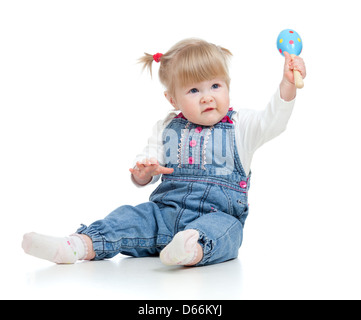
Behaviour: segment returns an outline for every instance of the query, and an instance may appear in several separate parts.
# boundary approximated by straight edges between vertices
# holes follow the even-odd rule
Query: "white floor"
[[[12,266],[7,270],[10,274],[2,273],[1,287],[5,286],[6,290],[1,290],[0,297],[6,299],[18,298],[23,299],[75,299],[80,298],[93,299],[225,299],[240,298],[242,293],[242,268],[240,260],[235,260],[224,264],[201,268],[165,267],[158,258],[143,258],[137,259],[120,256],[111,260],[94,262],[81,262],[74,265],[55,265],[39,260],[35,260],[30,257]]]
[[[289,246],[273,250],[269,244],[246,246],[241,249],[239,258],[225,263],[199,268],[165,267],[158,258],[131,258],[119,255],[111,260],[94,262],[81,262],[74,265],[57,265],[25,255],[18,249],[11,259],[2,260],[0,278],[1,284],[0,299],[169,299],[313,299],[361,299],[360,259],[358,251],[351,255],[349,251],[336,247],[334,251],[319,252],[315,245],[315,251],[299,250],[297,242],[294,250],[281,251]]]

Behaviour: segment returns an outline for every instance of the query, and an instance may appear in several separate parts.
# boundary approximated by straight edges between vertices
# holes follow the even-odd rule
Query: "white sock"
[[[199,237],[199,232],[193,229],[189,229],[177,233],[169,244],[162,250],[160,254],[160,258],[163,264],[168,265],[186,265],[190,264],[195,260],[197,253],[197,244]]]
[[[87,254],[87,249],[86,245],[84,241],[80,236],[75,234],[68,237],[64,237],[62,238],[43,235],[32,232],[24,235],[22,245],[22,247],[27,254],[43,259],[60,264],[65,263],[70,264],[74,263],[78,260],[84,259]]]

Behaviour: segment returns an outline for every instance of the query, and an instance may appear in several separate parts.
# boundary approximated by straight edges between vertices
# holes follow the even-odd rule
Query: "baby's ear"
[[[179,109],[176,104],[175,99],[170,95],[168,91],[166,91],[165,90],[164,95],[166,98],[172,105],[175,109],[175,110],[179,110]]]

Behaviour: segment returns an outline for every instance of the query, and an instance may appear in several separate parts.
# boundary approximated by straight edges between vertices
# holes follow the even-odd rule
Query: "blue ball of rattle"
[[[302,49],[302,42],[301,38],[297,32],[291,29],[286,29],[282,31],[281,31],[277,39],[277,48],[280,53],[284,56],[284,51],[286,51],[290,54],[293,54],[298,55],[301,53]]]

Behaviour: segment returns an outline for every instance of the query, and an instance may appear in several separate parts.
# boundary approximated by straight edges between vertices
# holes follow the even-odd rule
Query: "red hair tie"
[[[161,53],[157,53],[153,55],[154,62],[155,60],[158,64],[160,61],[160,59],[163,54]]]

